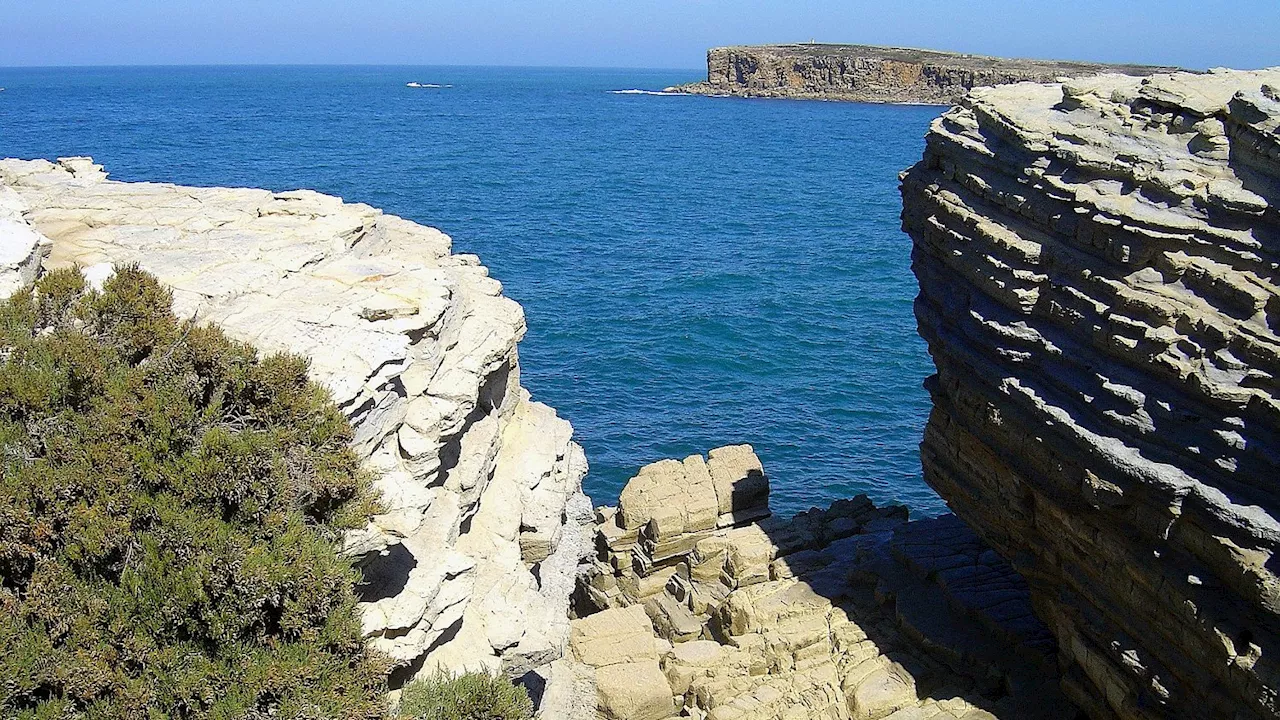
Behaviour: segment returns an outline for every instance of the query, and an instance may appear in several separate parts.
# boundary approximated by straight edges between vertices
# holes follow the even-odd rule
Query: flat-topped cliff
[[[921,285],[915,313],[938,372],[926,383],[935,403],[922,446],[925,477],[955,511],[1028,578],[1036,611],[1057,636],[1067,694],[1096,718],[1272,718],[1280,716],[1280,581],[1275,564],[1280,542],[1280,113],[1279,68],[1266,71],[1162,74],[1143,79],[1110,75],[1058,84],[1024,84],[974,90],[962,104],[933,122],[923,160],[902,175],[903,225],[914,241],[913,266]]]
[[[576,568],[589,547],[590,502],[580,491],[587,464],[567,422],[530,396],[519,384],[518,342],[525,332],[524,314],[473,256],[451,254],[451,240],[440,232],[368,207],[310,191],[287,192],[114,182],[87,157],[56,161],[0,161],[0,291],[10,292],[44,269],[80,264],[89,280],[100,282],[115,263],[138,263],[174,289],[175,313],[218,324],[231,336],[267,351],[291,351],[310,359],[312,378],[327,387],[356,430],[354,444],[383,498],[382,512],[363,530],[346,537],[346,553],[359,558],[366,578],[361,588],[364,632],[370,643],[396,661],[391,687],[440,668],[496,671],[518,676],[535,669],[545,675],[567,647],[569,629],[568,606]]]
[[[833,44],[778,45],[721,47],[707,51],[707,81],[667,89],[671,91],[694,94],[834,100],[885,103],[953,104],[971,88],[1028,81],[1050,82],[1063,77],[1076,77],[1112,73],[1144,75],[1175,70],[1171,68],[1062,61],[1003,58],[907,48]]]

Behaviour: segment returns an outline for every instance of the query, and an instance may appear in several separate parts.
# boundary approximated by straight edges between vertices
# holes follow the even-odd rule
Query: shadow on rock
[[[356,589],[362,602],[371,603],[399,595],[407,585],[410,573],[417,565],[416,559],[401,543],[388,547],[383,553],[371,555],[362,565],[363,581]]]
[[[597,717],[621,720],[663,720],[682,716],[712,720],[905,720],[1060,719],[1080,716],[1059,691],[1053,637],[1032,613],[1024,581],[954,516],[909,522],[905,506],[877,507],[864,495],[784,520],[769,515],[768,478],[750,446],[730,446],[679,461],[666,460],[646,466],[623,489],[618,508],[599,509],[596,557],[575,591],[571,660],[595,672]]]

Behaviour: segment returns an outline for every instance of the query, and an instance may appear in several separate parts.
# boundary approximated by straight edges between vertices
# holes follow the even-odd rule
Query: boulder
[[[720,517],[718,523],[721,528],[761,519],[768,516],[769,483],[761,462],[749,444],[712,449],[709,453],[706,467],[715,490]]]
[[[614,664],[658,660],[658,645],[651,621],[641,605],[608,610],[591,616],[573,621],[570,639],[570,646],[575,657],[582,663],[596,667],[602,667]]]
[[[662,720],[673,715],[675,710],[670,686],[656,661],[615,664],[597,669],[596,674],[600,715],[607,720]]]

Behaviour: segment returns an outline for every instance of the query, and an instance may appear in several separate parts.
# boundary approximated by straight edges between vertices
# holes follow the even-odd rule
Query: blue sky
[[[703,66],[705,49],[714,45],[809,41],[903,45],[997,55],[1181,65],[1187,67],[1280,65],[1280,0],[906,0],[761,1],[757,0],[41,0],[0,0],[0,66],[114,64],[304,63],[537,65],[696,68]]]

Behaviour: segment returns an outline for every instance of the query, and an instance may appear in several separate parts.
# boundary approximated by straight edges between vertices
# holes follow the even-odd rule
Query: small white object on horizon
[[[406,83],[406,87],[413,88],[436,89],[452,88],[453,84],[443,84],[421,83],[414,81]]]
[[[629,95],[645,95],[668,96],[681,95],[681,93],[666,91],[657,91],[637,89],[626,89],[622,90],[616,90],[608,91],[612,94]]]

